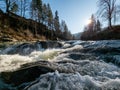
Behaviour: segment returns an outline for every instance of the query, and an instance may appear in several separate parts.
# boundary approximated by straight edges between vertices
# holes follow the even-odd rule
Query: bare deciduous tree
[[[116,20],[117,10],[117,3],[116,5],[117,0],[99,0],[98,3],[98,8],[99,6],[98,12],[101,17],[108,21],[108,24],[111,29],[112,27],[112,21],[114,20],[115,21]]]
[[[16,0],[2,0],[5,2],[6,6],[6,12],[9,13],[9,11],[10,11],[12,7],[14,7]]]

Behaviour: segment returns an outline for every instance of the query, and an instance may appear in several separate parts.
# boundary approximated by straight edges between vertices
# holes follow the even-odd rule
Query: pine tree
[[[37,15],[35,14],[37,14],[36,7],[36,0],[32,0],[30,4],[30,15],[33,20],[36,20]]]
[[[42,9],[42,14],[41,21],[43,24],[47,25],[47,18],[48,20],[47,13],[47,8],[46,4],[43,4]]]
[[[31,1],[30,10],[31,11],[30,14],[32,19],[38,22],[41,22],[42,14],[42,1],[40,0],[33,0]]]
[[[69,40],[73,38],[72,34],[71,33],[68,29],[68,27],[65,21],[62,20],[60,26],[60,30],[61,28],[62,36],[61,34],[62,38],[63,38],[67,40]]]
[[[57,33],[55,34],[60,36],[61,32],[60,29],[60,25],[59,20],[58,11],[55,12],[54,24],[54,28],[56,32]]]
[[[53,28],[53,16],[51,8],[49,4],[47,6],[47,11],[48,23],[48,28],[52,30]]]
[[[42,0],[37,0],[37,7],[36,7],[38,11],[38,22],[41,23],[42,22],[41,17],[42,19]]]
[[[96,32],[102,31],[101,30],[101,24],[99,20],[97,20],[96,27]]]
[[[94,32],[95,28],[96,22],[94,15],[92,14],[90,19],[91,21],[89,25],[88,23],[88,31],[93,32]]]
[[[65,21],[63,20],[62,20],[60,25],[60,29],[63,34],[64,31]]]
[[[36,22],[39,22],[40,23],[41,22],[42,14],[42,1],[40,0],[32,0],[30,6],[30,14],[32,19],[36,21],[35,24],[34,22],[34,35],[37,36],[37,31],[38,29],[36,24],[38,24]]]

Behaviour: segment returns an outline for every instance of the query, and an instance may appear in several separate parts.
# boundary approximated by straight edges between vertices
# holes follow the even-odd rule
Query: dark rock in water
[[[11,84],[11,83],[15,85],[15,86],[18,85],[22,84],[23,83],[32,81],[39,77],[40,75],[50,72],[51,72],[55,71],[50,68],[39,66],[33,66],[35,67],[31,67],[24,69],[26,68],[22,69],[12,72],[2,72],[1,75],[2,79],[3,78],[5,82]]]
[[[9,47],[2,51],[4,55],[5,54],[14,54],[27,55],[34,51],[40,51],[44,49],[60,48],[62,47],[62,44],[60,42],[50,41],[37,41],[39,42],[31,43],[25,43],[18,45],[16,45]]]
[[[75,61],[66,61],[62,62],[62,61],[52,63],[47,61],[41,61],[33,63],[25,64],[22,66],[21,67],[21,68],[15,71],[11,72],[2,72],[1,75],[2,79],[3,77],[4,82],[8,83],[9,84],[15,84],[13,85],[18,86],[26,82],[34,81],[34,80],[40,76],[40,75],[45,74],[49,72],[55,72],[53,71],[58,70],[59,72],[70,73],[75,72],[78,70],[74,68],[80,67],[79,66],[80,64]],[[71,65],[69,66],[70,65],[65,65],[67,62],[67,64],[70,63],[74,65],[78,65],[76,66],[71,67]],[[80,63],[83,65],[88,64],[86,63]]]
[[[23,43],[25,44],[16,45],[6,48],[3,52],[2,50],[3,54],[14,54],[27,55],[31,53],[32,51],[36,50],[37,46],[36,48],[33,44],[27,43]]]
[[[101,55],[100,59],[101,59],[108,63],[112,63],[118,66],[120,66],[120,54],[104,54],[106,55]]]
[[[42,48],[46,49],[51,48],[61,48],[62,46],[63,45],[59,42],[53,41],[39,41],[41,42],[36,42],[40,44]]]

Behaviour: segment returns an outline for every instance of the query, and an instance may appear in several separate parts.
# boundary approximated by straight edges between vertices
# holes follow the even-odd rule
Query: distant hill
[[[9,15],[0,11],[0,41],[27,41],[42,40],[56,40],[57,37],[56,36],[54,31],[48,30],[48,28],[44,25],[40,23],[34,21],[30,19],[26,19],[15,14],[11,13]]]
[[[80,32],[78,33],[73,34],[74,38],[74,39],[79,40],[80,40],[81,34],[83,33]]]

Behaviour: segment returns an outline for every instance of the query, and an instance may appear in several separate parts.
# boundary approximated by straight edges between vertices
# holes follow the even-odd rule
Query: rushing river
[[[60,42],[52,41],[42,41],[27,43],[6,45],[6,47],[1,47],[0,52],[0,90],[120,90],[120,40],[105,40],[103,41],[58,41]]]

